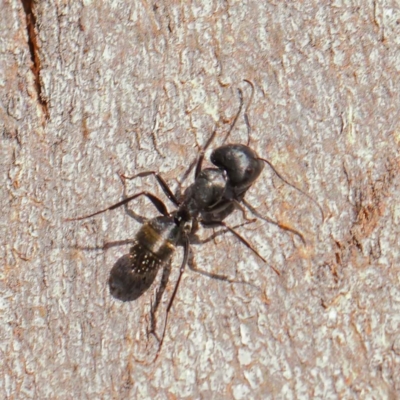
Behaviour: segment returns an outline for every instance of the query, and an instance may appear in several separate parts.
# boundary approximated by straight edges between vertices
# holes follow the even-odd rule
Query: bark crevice
[[[36,30],[36,26],[37,20],[34,11],[35,4],[34,0],[21,0],[26,17],[26,22],[28,38],[28,43],[29,49],[31,56],[32,64],[31,69],[34,75],[35,87],[39,104],[42,110],[46,120],[49,118],[48,104],[42,93],[41,80],[40,78],[41,66],[38,41]]]

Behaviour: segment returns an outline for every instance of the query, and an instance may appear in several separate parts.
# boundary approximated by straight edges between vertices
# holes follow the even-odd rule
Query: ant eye
[[[245,172],[246,172],[246,175],[252,175],[254,172],[254,168],[248,167]]]

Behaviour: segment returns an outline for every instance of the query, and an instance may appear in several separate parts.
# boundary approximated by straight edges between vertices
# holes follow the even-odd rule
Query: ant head
[[[228,144],[216,148],[211,154],[210,160],[215,165],[226,172],[229,180],[229,184],[234,188],[237,193],[243,192],[249,188],[258,177],[262,171],[264,166],[263,162],[254,151],[247,146],[239,144]]]

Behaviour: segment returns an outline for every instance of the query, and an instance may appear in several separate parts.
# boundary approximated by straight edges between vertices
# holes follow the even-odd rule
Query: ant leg
[[[123,200],[107,208],[88,215],[83,216],[75,218],[69,218],[64,221],[74,221],[81,220],[95,216],[110,210],[113,210],[141,196],[146,196],[152,203],[160,213],[165,216],[169,215],[168,211],[165,205],[162,201],[152,194],[146,191],[144,191],[131,196],[130,196]]]
[[[201,221],[202,226],[223,226],[237,238],[256,255],[263,261],[266,263],[268,262],[254,249],[254,248],[251,244],[232,228],[228,226],[225,222],[221,221]],[[280,275],[280,272],[272,266],[271,267],[277,275]]]
[[[170,311],[180,283],[183,272],[187,263],[190,251],[190,243],[188,238],[184,236],[184,255],[179,272],[179,275],[174,289],[166,310],[166,316],[165,318],[164,327],[161,338],[159,341],[159,347],[156,355],[153,361],[154,363],[158,357],[160,353],[163,342],[165,335],[168,320],[168,316]]]
[[[307,245],[306,241],[303,235],[298,231],[294,229],[273,220],[268,217],[265,217],[260,214],[256,209],[249,204],[246,200],[242,199],[242,202],[249,211],[257,217],[267,222],[277,226],[282,229],[292,233],[299,237],[301,241],[302,241],[304,245]]]
[[[245,219],[247,223],[254,222],[256,219],[251,219],[247,217],[246,211],[237,199],[223,199],[217,203],[212,206],[205,209],[205,213],[213,214],[214,218],[218,218],[218,220],[222,220],[226,218],[226,216],[230,215],[236,208],[242,213],[243,219]],[[220,214],[219,217],[216,217],[217,214]]]
[[[193,271],[209,278],[218,280],[223,281],[228,283],[243,284],[251,286],[258,289],[258,287],[249,282],[231,279],[224,275],[208,272],[202,269],[198,268],[194,259],[194,258],[188,261],[188,265],[189,269]]]
[[[160,284],[156,291],[155,298],[151,305],[150,316],[150,328],[147,333],[148,335],[153,334],[157,340],[160,341],[156,333],[156,328],[157,322],[156,313],[160,304],[163,295],[165,291],[166,287],[168,283],[171,270],[171,261],[164,267],[162,275]]]
[[[230,231],[226,230],[228,229],[224,229],[220,230],[216,231],[218,232],[214,232],[206,238],[201,240],[196,237],[198,236],[192,235],[197,239],[191,241],[191,244],[196,244],[202,245],[208,243],[212,241],[216,238]],[[256,221],[258,219],[254,219],[236,225],[231,227],[232,229],[236,229],[243,226],[247,225]]]
[[[176,197],[172,192],[168,185],[165,181],[160,175],[160,174],[154,171],[147,171],[136,174],[130,177],[123,175],[125,174],[120,174],[120,177],[124,179],[131,180],[132,180],[139,177],[144,177],[152,175],[154,175],[162,189],[165,194],[173,204],[177,207],[181,204],[180,203]]]
[[[269,166],[272,170],[278,177],[280,179],[289,186],[301,193],[311,201],[317,206],[321,214],[322,218],[322,222],[324,223],[325,217],[324,218],[324,213],[321,206],[320,206],[316,200],[315,200],[309,195],[286,180],[275,168],[270,161],[267,160],[259,157],[258,159],[264,162],[269,165]]]
[[[246,211],[242,206],[237,200],[233,200],[233,202],[236,208],[242,212],[243,219],[245,219],[247,223],[250,223],[255,221],[257,219],[251,219],[247,217]]]
[[[126,245],[129,244],[133,244],[136,242],[132,239],[126,239],[124,240],[114,241],[110,242],[106,242],[101,248],[101,249],[106,250],[113,247]]]
[[[189,259],[188,265],[189,269],[195,272],[210,278],[218,280],[225,281],[229,283],[231,283],[236,282],[231,280],[227,277],[228,276],[208,272],[197,267],[196,263],[195,263],[194,259],[190,260]]]

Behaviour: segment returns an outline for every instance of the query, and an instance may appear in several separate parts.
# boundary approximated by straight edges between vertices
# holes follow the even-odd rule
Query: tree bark
[[[210,399],[365,399],[400,398],[399,179],[399,131],[400,9],[396,2],[247,2],[143,2],[39,1],[1,1],[0,81],[1,183],[1,260],[0,397],[6,399],[84,398],[91,399],[165,399],[169,398]],[[174,209],[152,176],[122,184],[119,174],[131,175],[148,170],[158,171],[175,192],[183,191],[193,180],[193,173],[184,175],[215,128],[219,132],[209,149],[220,146],[239,108],[238,88],[242,91],[244,107],[227,142],[248,143],[260,156],[269,160],[286,180],[312,196],[323,210],[324,221],[316,204],[278,178],[267,166],[245,198],[259,213],[303,234],[306,246],[295,234],[259,219],[236,230],[267,260],[265,264],[231,234],[202,228],[192,246],[192,262],[207,272],[226,275],[234,284],[186,270],[169,315],[163,346],[156,361],[157,340],[146,332],[151,328],[150,307],[157,299],[156,333],[162,332],[166,307],[176,282],[183,249],[175,252],[166,290],[157,297],[162,267],[153,286],[135,301],[122,302],[109,294],[108,281],[111,267],[128,251],[140,225],[123,207],[92,218],[72,222],[65,219],[93,213],[119,201],[125,195],[147,190],[162,198],[170,211]],[[128,205],[136,214],[150,219],[158,213],[147,200],[137,200]],[[243,214],[238,210],[226,220],[231,226],[243,222]]]

